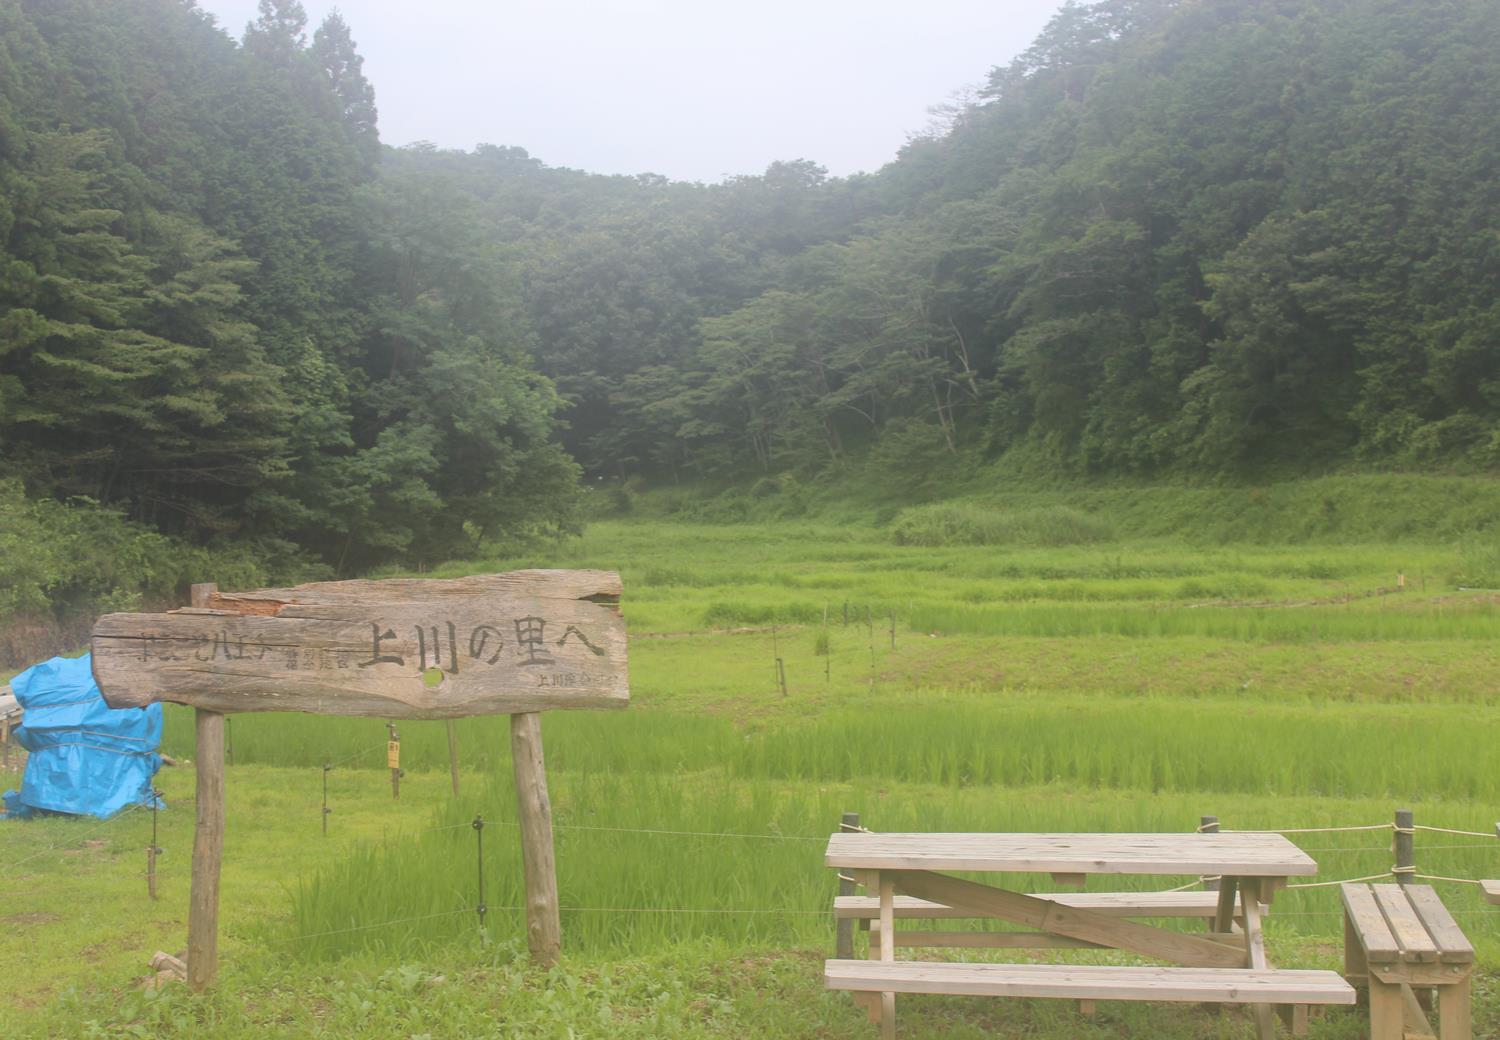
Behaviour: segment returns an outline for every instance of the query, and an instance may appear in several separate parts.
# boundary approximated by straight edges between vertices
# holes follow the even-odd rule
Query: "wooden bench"
[[[828,989],[878,993],[885,992],[1101,1000],[1251,1004],[1355,1004],[1356,990],[1334,971],[1258,970],[1227,968],[1131,967],[1100,965],[952,963],[857,960],[830,960],[825,963],[825,983]]]
[[[1486,901],[1491,904],[1500,904],[1500,880],[1482,880],[1480,883]]]
[[[1046,896],[1059,904],[1120,918],[1197,918],[1211,921],[1217,916],[1219,896],[1215,891],[1189,892],[1059,893]],[[968,932],[948,931],[895,931],[894,942],[897,947],[1086,948],[1096,944],[1033,932]],[[894,918],[927,920],[973,919],[973,912],[957,910],[942,903],[906,896],[894,897]],[[879,898],[872,896],[838,896],[834,902],[835,918],[858,920],[862,929],[878,930]],[[1243,920],[1239,897],[1235,899],[1233,916],[1236,921]]]
[[[1345,977],[1355,986],[1368,987],[1372,1040],[1472,1040],[1470,981],[1475,959],[1473,948],[1430,886],[1352,883],[1341,886],[1345,915]],[[1426,1017],[1432,989],[1437,991],[1440,1031],[1435,1033]]]

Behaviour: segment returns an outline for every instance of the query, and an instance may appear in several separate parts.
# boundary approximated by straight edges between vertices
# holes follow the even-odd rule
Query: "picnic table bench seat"
[[[1495,904],[1500,904],[1500,880],[1483,880],[1480,882],[1485,899],[1488,903]]]
[[[1060,904],[1118,917],[1211,918],[1216,914],[1219,896],[1213,891],[1181,892],[1052,893],[1046,897]],[[894,914],[896,918],[951,919],[973,918],[972,911],[954,909],[941,903],[898,894],[894,900]],[[835,917],[842,919],[873,920],[879,918],[879,898],[875,896],[850,896],[837,896],[834,903]],[[1234,914],[1240,916],[1240,899],[1236,896]]]
[[[1476,957],[1472,946],[1430,885],[1349,883],[1341,886],[1345,923],[1345,976],[1354,986],[1368,987],[1372,1040],[1472,1040],[1470,978]],[[1438,992],[1439,1029],[1435,1032],[1427,1018],[1430,991]]]
[[[830,960],[825,963],[825,984],[831,990],[1097,1000],[1258,1004],[1354,1004],[1357,992],[1336,972],[1309,970],[1262,970],[1167,967],[1127,967],[1099,965],[969,963],[857,960]]]

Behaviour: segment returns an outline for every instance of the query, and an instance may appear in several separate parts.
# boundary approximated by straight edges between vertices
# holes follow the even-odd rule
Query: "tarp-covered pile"
[[[152,796],[152,779],[162,763],[158,750],[162,732],[162,706],[113,710],[105,704],[92,675],[90,654],[76,659],[54,658],[30,668],[11,679],[10,685],[24,712],[24,723],[14,731],[14,737],[29,753],[20,792],[7,791],[2,796],[9,816],[24,817],[42,811],[108,818],[131,804],[148,803]]]

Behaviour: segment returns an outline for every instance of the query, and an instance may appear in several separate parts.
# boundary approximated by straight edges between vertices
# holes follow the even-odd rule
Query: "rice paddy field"
[[[182,946],[192,825],[192,770],[163,770],[161,899],[148,901],[142,874],[151,814],[139,811],[109,822],[0,823],[0,1036],[871,1037],[876,1033],[846,996],[821,991],[821,960],[832,952],[834,877],[821,864],[826,837],[851,810],[872,830],[1192,831],[1210,813],[1227,829],[1293,830],[1328,882],[1389,871],[1392,812],[1411,808],[1419,828],[1417,872],[1459,880],[1500,876],[1500,705],[1495,694],[1500,596],[1488,587],[1493,491],[1456,480],[1438,519],[1370,518],[1339,484],[1315,490],[1312,521],[1299,509],[1308,492],[1270,489],[1250,509],[1191,507],[1202,523],[1171,525],[1164,506],[1082,492],[1009,504],[973,501],[879,517],[708,524],[651,514],[594,522],[584,536],[522,558],[500,552],[429,571],[440,577],[541,566],[619,569],[630,636],[632,704],[625,712],[548,714],[543,721],[556,831],[566,957],[548,973],[527,966],[506,719],[460,721],[461,792],[450,791],[444,726],[403,723],[401,799],[393,800],[380,721],[277,715],[233,717],[219,989],[205,996],[141,988],[150,954]],[[1086,1020],[1068,1003],[902,997],[903,1037],[1252,1037],[1249,1015],[1177,1006],[1106,1005]],[[1336,886],[1284,892],[1267,922],[1273,960],[1284,966],[1338,968],[1342,957]],[[1479,951],[1475,1036],[1500,1037],[1500,907],[1486,908],[1475,885],[1433,882]],[[1312,1024],[1315,1038],[1367,1036],[1363,1012],[1335,1009]],[[166,752],[192,758],[191,713],[168,708]],[[322,834],[322,788],[328,763],[328,834]],[[475,815],[484,817],[481,891]],[[1136,878],[1142,888],[1195,882]]]

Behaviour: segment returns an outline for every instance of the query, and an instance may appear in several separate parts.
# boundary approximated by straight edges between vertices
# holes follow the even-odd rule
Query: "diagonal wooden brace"
[[[897,890],[984,917],[996,918],[1032,928],[1191,967],[1245,967],[1244,948],[1238,949],[1199,935],[1167,931],[1087,910],[1064,906],[1043,898],[1021,894],[937,873],[918,871],[893,871]]]

